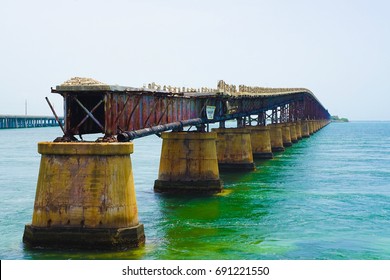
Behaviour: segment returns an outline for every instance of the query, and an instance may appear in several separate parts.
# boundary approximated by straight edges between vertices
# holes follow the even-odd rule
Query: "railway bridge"
[[[94,133],[103,133],[106,138],[112,139],[112,136],[117,136],[117,140],[121,142],[169,130],[180,131],[189,126],[196,126],[198,131],[205,131],[206,124],[218,122],[223,127],[226,120],[238,119],[238,126],[254,125],[261,125],[292,122],[329,120],[330,116],[328,112],[310,90],[303,88],[271,88],[238,86],[229,85],[222,81],[219,82],[217,88],[213,89],[204,87],[199,89],[160,86],[153,83],[146,87],[138,88],[98,84],[86,84],[75,83],[71,81],[52,89],[52,93],[57,93],[63,96],[65,104],[65,136],[70,136]]]
[[[225,170],[238,170],[250,172],[255,169],[254,159],[271,159],[275,153],[281,152],[303,138],[307,138],[330,122],[330,114],[310,90],[303,88],[272,88],[231,85],[219,80],[216,88],[183,88],[158,85],[154,83],[139,88],[104,84],[91,79],[73,78],[51,89],[52,93],[60,94],[64,99],[64,126],[59,122],[63,135],[50,142],[38,142],[38,151],[41,155],[41,160],[32,223],[26,226],[23,239],[28,246],[51,246],[94,248],[99,247],[125,249],[142,244],[145,238],[142,224],[138,220],[137,207],[130,155],[133,151],[133,140],[155,134],[163,139],[158,177],[154,184],[154,191],[168,193],[215,193],[223,191],[223,184],[219,174]],[[95,142],[84,141],[82,134],[101,134]],[[235,128],[225,127],[225,121],[235,120],[237,124]],[[218,123],[218,128],[210,128],[210,123]]]

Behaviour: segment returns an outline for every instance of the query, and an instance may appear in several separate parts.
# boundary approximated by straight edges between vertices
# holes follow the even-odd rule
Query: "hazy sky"
[[[343,116],[353,120],[390,120],[390,1],[370,0],[364,1],[316,0],[236,0],[159,0],[68,0],[64,1],[44,0],[0,0],[0,78],[0,114],[24,114],[24,104],[27,99],[29,115],[52,115],[43,97],[48,96],[53,102],[57,111],[62,115],[62,98],[50,93],[51,88],[74,76],[90,77],[106,83],[137,87],[150,82],[177,86],[200,87],[215,87],[218,80],[224,79],[227,83],[274,87],[306,87],[312,91],[331,114]]]

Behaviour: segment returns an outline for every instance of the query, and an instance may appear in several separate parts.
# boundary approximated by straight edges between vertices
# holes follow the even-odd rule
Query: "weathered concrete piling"
[[[288,125],[290,129],[291,142],[293,143],[297,143],[298,141],[296,129],[296,127],[295,123],[288,123]]]
[[[267,126],[270,128],[270,134],[271,146],[272,152],[280,152],[285,150],[284,146],[283,145],[283,138],[282,129],[280,125],[278,124],[271,124]]]
[[[154,190],[158,192],[170,192],[174,193],[181,192],[213,193],[220,192],[223,184],[219,176],[216,142],[217,136],[215,132],[170,132],[161,134],[163,139],[158,178],[155,182],[154,186]]]
[[[288,123],[283,123],[281,124],[280,125],[282,130],[283,144],[284,147],[288,147],[292,146],[292,142],[291,137],[290,127]]]
[[[301,123],[303,122],[300,121],[298,121],[294,124],[296,124],[296,129],[297,139],[300,140],[302,139],[302,127]]]
[[[313,120],[309,120],[308,122],[309,130],[309,134],[312,135],[313,135],[315,131],[314,128],[314,122]]]
[[[273,158],[273,156],[271,144],[270,129],[268,126],[251,126],[246,129],[250,129],[251,137],[251,141],[253,156],[256,159],[269,159]]]
[[[315,126],[314,129],[316,133],[320,128],[321,130],[321,125],[320,121],[316,120],[318,121],[315,121]]]
[[[212,129],[212,131],[217,133],[217,139],[216,144],[217,150],[217,154],[219,170],[223,171],[228,170],[232,171],[253,170],[255,169],[253,158],[253,148],[251,140],[251,130],[244,128],[219,128],[217,129]]]
[[[37,185],[32,223],[25,226],[23,240],[28,246],[37,247],[105,248],[120,249],[125,249],[138,246],[144,243],[145,238],[143,225],[139,223],[133,176],[130,155],[133,151],[133,143],[87,143],[83,142],[63,143],[41,142],[38,146],[38,151],[41,155],[41,160]]]
[[[307,120],[303,120],[301,124],[302,138],[306,138],[310,137],[310,130],[309,121]]]

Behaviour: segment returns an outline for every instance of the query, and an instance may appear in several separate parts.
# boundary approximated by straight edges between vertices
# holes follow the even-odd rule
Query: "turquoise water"
[[[349,123],[332,123],[308,139],[304,139],[271,160],[256,162],[257,170],[253,172],[221,174],[226,189],[221,195],[207,196],[174,196],[153,193],[153,182],[157,178],[161,143],[159,138],[152,136],[136,140],[132,160],[140,221],[145,225],[146,243],[144,247],[124,252],[37,250],[25,249],[21,241],[25,224],[31,221],[40,156],[37,152],[37,141],[52,140],[61,134],[59,128],[48,128],[0,130],[0,259],[7,259],[390,259],[390,122],[353,122]]]

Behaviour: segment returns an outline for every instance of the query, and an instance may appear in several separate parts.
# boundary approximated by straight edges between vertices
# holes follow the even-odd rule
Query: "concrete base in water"
[[[271,159],[273,158],[271,142],[270,129],[268,126],[250,126],[246,128],[249,129],[251,133],[251,140],[253,156],[256,159]]]
[[[139,246],[145,242],[144,228],[142,223],[134,227],[110,229],[111,228],[93,228],[67,227],[35,227],[31,225],[26,225],[23,237],[23,242],[29,247],[69,248],[76,249],[106,249],[125,250]]]
[[[281,152],[285,151],[285,148],[283,147],[272,147],[272,152]]]
[[[156,179],[154,185],[154,191],[162,193],[201,193],[199,194],[206,193],[204,194],[213,193],[217,193],[222,191],[223,185],[222,181],[220,179],[216,180],[205,180],[187,181],[189,180],[181,181],[167,181]]]
[[[222,182],[220,179],[219,174],[216,145],[217,134],[214,132],[207,133],[203,132],[165,132],[161,134],[163,139],[158,179],[154,183],[154,191],[159,192],[179,193],[186,192],[213,193],[222,191]]]
[[[269,131],[270,135],[271,149],[272,152],[281,152],[285,150],[283,143],[282,128],[277,124],[271,124],[267,126],[270,130]]]
[[[282,123],[280,125],[282,129],[283,145],[284,147],[288,147],[292,146],[291,136],[290,127],[288,123]]]
[[[313,135],[315,131],[314,130],[314,122],[313,120],[309,120],[308,122],[309,134],[312,135]]]
[[[256,169],[254,168],[256,168],[254,163],[232,163],[234,164],[228,163],[220,163],[218,164],[220,172],[221,171],[251,171]]]
[[[264,153],[253,153],[253,157],[256,159],[271,159],[273,158],[273,154],[272,151],[273,153],[272,147],[271,150],[272,152]],[[281,150],[284,151],[284,150],[285,149]]]
[[[38,152],[42,155],[41,160],[36,193],[33,216],[31,225],[26,225],[23,240],[28,246],[35,247],[100,248],[109,249],[126,249],[143,244],[145,239],[143,231],[143,225],[138,222],[138,215],[130,155],[133,151],[133,143],[59,143],[43,142],[38,144]]]
[[[216,143],[217,151],[218,165],[220,171],[239,171],[244,170],[246,171],[255,169],[255,165],[253,161],[253,157],[252,153],[253,147],[251,143],[251,130],[244,128],[219,128],[217,129],[212,129],[212,131],[217,133],[217,139]]]
[[[290,123],[288,124],[290,129],[291,142],[293,143],[297,143],[298,141],[297,133],[296,128],[296,124],[294,123]]]
[[[295,121],[296,129],[297,139],[300,140],[302,139],[302,130],[301,121],[297,121],[296,123]]]
[[[302,138],[309,138],[310,136],[309,122],[306,120],[302,121],[301,122],[301,132]]]

